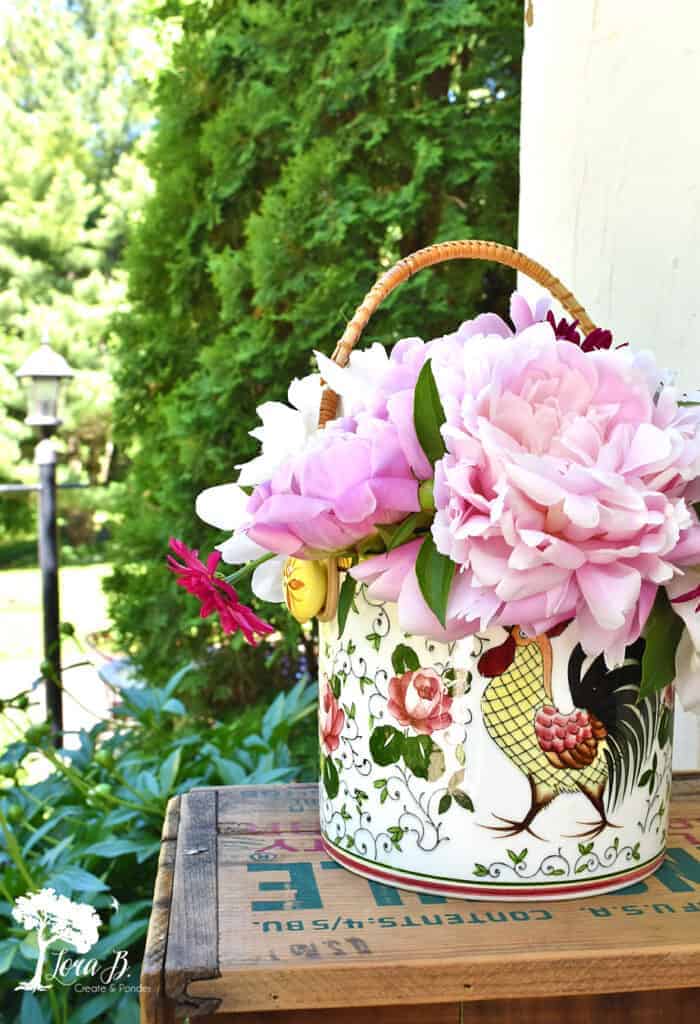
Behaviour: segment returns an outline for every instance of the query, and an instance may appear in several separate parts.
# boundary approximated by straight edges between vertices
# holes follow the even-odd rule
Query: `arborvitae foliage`
[[[150,170],[157,186],[129,255],[131,312],[119,323],[118,431],[133,454],[122,526],[116,539],[113,612],[124,640],[156,679],[178,658],[201,652],[213,631],[197,620],[194,602],[176,589],[162,566],[170,532],[204,548],[221,538],[195,520],[192,501],[202,487],[234,478],[233,465],[252,455],[256,405],[267,398],[284,398],[289,378],[310,372],[314,347],[328,352],[377,272],[410,251],[439,240],[472,236],[513,242],[515,236],[522,3],[517,0],[392,0],[247,2],[228,0],[182,5],[183,36],[171,69],[161,78],[157,129],[150,153]],[[499,309],[513,282],[509,273],[462,262],[424,272],[402,287],[371,322],[365,340],[389,343],[405,335],[436,336],[484,308]]]

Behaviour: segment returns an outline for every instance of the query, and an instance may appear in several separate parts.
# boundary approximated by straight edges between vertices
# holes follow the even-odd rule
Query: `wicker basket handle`
[[[331,357],[340,366],[345,366],[368,321],[384,299],[398,286],[422,268],[454,259],[481,259],[500,263],[523,273],[545,288],[580,325],[587,335],[595,326],[571,292],[547,269],[518,250],[496,242],[473,240],[444,241],[422,249],[402,259],[380,277],[365,297],[348,324]],[[319,419],[320,426],[333,419],[337,412],[338,397],[329,387],[322,394]]]

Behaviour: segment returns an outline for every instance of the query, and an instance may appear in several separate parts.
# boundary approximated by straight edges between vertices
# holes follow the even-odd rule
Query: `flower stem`
[[[224,577],[225,582],[231,584],[235,584],[251,575],[257,567],[278,556],[275,552],[269,552],[248,563],[231,575]]]

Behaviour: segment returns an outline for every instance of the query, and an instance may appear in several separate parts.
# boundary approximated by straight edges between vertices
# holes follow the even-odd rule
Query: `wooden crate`
[[[142,977],[142,1022],[162,1024],[187,1016],[216,1024],[419,1024],[458,1024],[463,1021],[571,1024],[596,1020],[644,1024],[672,1015],[673,1024],[697,1024],[700,1014],[700,775],[675,780],[668,860],[652,879],[611,895],[570,902],[514,904],[468,902],[410,893],[355,877],[331,861],[318,840],[317,787],[304,785],[196,789],[169,804]]]

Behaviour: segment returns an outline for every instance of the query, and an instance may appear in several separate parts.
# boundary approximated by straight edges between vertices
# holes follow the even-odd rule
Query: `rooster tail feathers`
[[[586,655],[578,644],[570,656],[568,674],[572,698],[576,706],[586,709],[602,721],[607,731],[605,756],[608,769],[607,803],[610,810],[633,788],[651,753],[659,719],[661,699],[658,693],[642,702],[638,701],[644,640],[640,638],[626,649],[625,660],[622,665],[609,670],[602,655],[594,659],[582,675]]]

